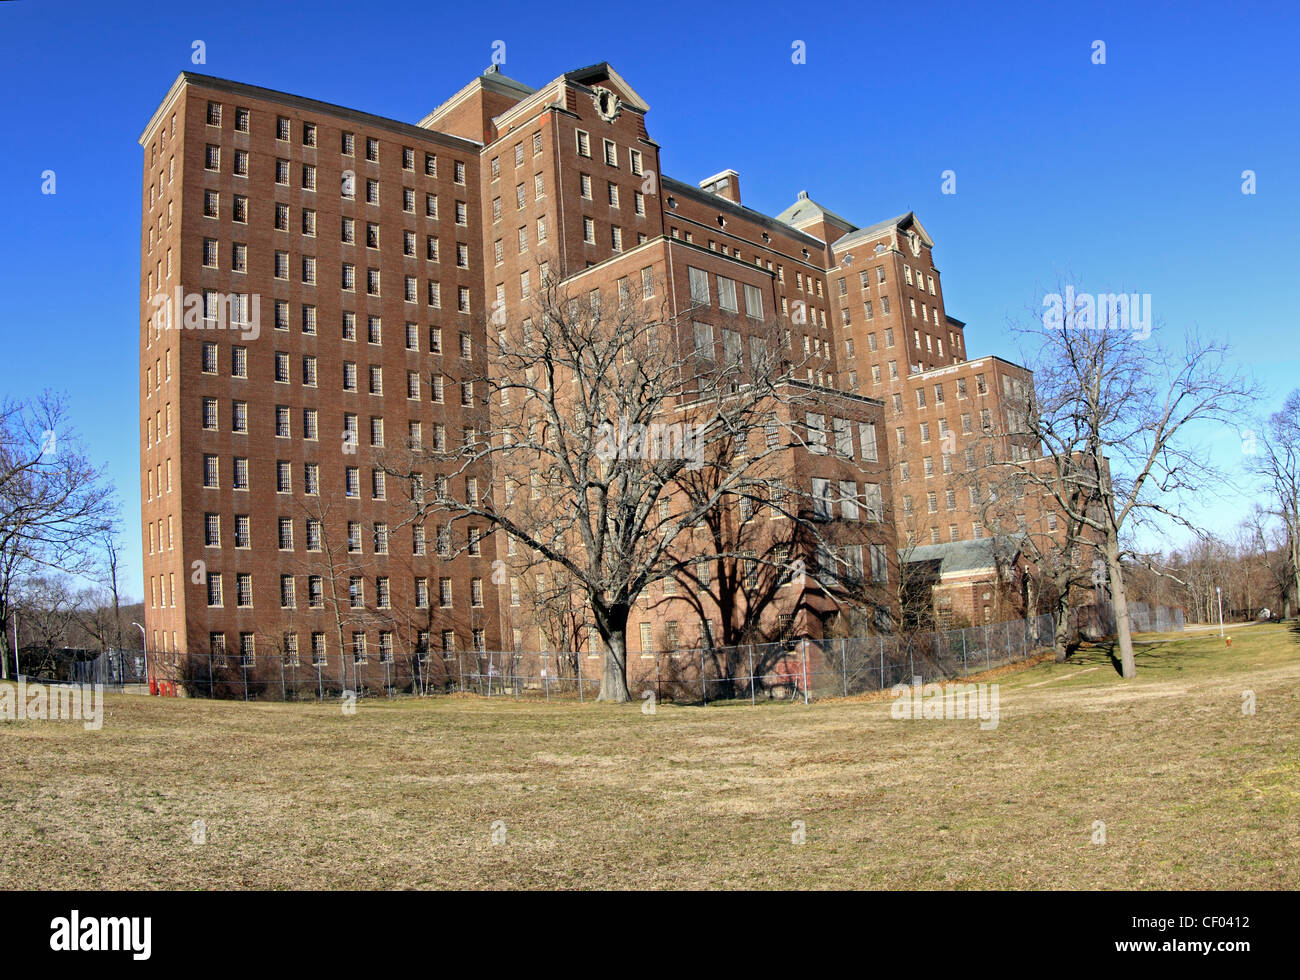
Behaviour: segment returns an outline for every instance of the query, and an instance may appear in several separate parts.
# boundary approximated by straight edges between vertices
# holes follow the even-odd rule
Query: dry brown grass
[[[1215,636],[1142,644],[1137,681],[1117,680],[1102,648],[1085,649],[1071,665],[1045,663],[1001,675],[1001,724],[985,732],[973,721],[895,721],[883,701],[661,707],[653,717],[632,706],[522,704],[459,698],[362,704],[351,718],[334,705],[261,705],[110,696],[102,731],[54,722],[0,723],[0,888],[862,888],[1295,888],[1300,885],[1300,641],[1282,626],[1236,628],[1231,651]],[[191,822],[207,823],[207,843],[190,843]],[[1240,710],[1245,688],[1258,697],[1254,717]],[[792,844],[792,821],[805,821],[806,844]],[[1093,823],[1106,822],[1107,844],[1092,844]],[[492,843],[492,824],[504,820],[506,843]]]

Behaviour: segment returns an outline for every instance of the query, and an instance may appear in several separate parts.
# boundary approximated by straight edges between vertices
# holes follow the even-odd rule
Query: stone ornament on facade
[[[597,87],[593,89],[592,98],[593,104],[601,119],[608,123],[614,122],[621,113],[622,104],[617,94],[604,87]]]

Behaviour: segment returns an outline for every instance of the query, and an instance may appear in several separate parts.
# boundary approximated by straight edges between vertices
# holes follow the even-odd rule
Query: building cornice
[[[146,143],[150,134],[187,85],[191,85],[239,96],[271,102],[291,108],[319,113],[417,138],[423,141],[436,143],[451,149],[477,153],[481,143],[389,118],[325,102],[270,89],[206,75],[183,71],[178,76],[161,104],[153,114],[138,141],[141,146]]]

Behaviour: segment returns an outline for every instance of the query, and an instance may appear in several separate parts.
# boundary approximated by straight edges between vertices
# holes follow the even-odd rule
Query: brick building
[[[499,535],[473,535],[473,546],[439,555],[439,528],[411,525],[407,503],[391,492],[373,454],[396,444],[433,445],[490,422],[491,407],[461,384],[486,370],[490,314],[522,310],[541,281],[555,278],[576,289],[652,292],[675,316],[692,318],[696,347],[743,350],[760,325],[778,324],[825,410],[791,421],[821,431],[788,460],[835,531],[876,598],[867,603],[881,625],[898,615],[890,593],[904,539],[934,543],[982,538],[975,495],[957,493],[978,432],[991,431],[1029,379],[1025,370],[996,358],[967,359],[964,324],[947,314],[930,238],[912,213],[861,229],[802,194],[775,218],[743,205],[738,173],[726,169],[695,185],[664,176],[646,124],[647,103],[607,63],[564,74],[536,90],[488,69],[415,125],[202,74],[182,73],[144,130],[140,304],[140,433],[146,624],[150,646],[162,652],[274,653],[329,665],[343,681],[400,651],[545,645],[536,616],[492,570],[508,558]],[[629,628],[630,650],[710,642],[723,628],[719,603],[661,591],[648,597]],[[764,609],[768,632],[822,633],[846,598],[815,578]],[[492,472],[446,472],[472,496]],[[997,452],[1035,452],[1002,439]]]

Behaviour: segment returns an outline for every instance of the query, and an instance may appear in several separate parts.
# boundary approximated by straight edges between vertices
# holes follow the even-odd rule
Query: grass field
[[[110,695],[100,732],[69,722],[0,722],[0,888],[119,888],[1180,888],[1271,889],[1300,887],[1300,634],[1274,624],[1234,628],[1231,650],[1216,635],[1140,638],[1137,680],[1118,680],[1103,646],[1082,650],[1070,664],[1044,663],[1000,674],[1000,725],[982,732],[977,721],[894,721],[886,697],[794,704],[663,706],[651,717],[635,705],[546,705],[461,697],[362,703],[350,718],[336,704],[243,704]],[[192,823],[206,823],[206,843],[191,842]],[[1245,690],[1255,692],[1256,714],[1242,714]],[[795,845],[793,822],[802,820],[807,840]],[[1105,822],[1105,843],[1094,843],[1095,820]],[[492,841],[496,821],[504,821],[505,842]]]

